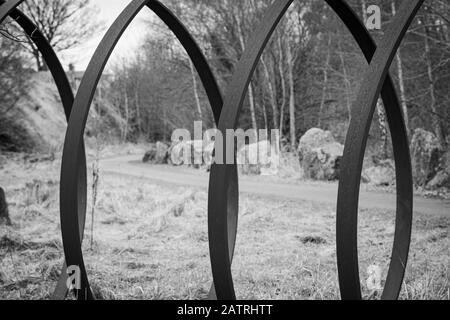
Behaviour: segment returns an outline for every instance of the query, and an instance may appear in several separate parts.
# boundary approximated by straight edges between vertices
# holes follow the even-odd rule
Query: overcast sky
[[[130,0],[91,0],[91,2],[97,6],[99,10],[98,18],[105,22],[106,28],[90,41],[85,44],[71,50],[61,53],[62,60],[66,69],[69,63],[74,63],[77,70],[81,71],[85,70],[96,48],[107,30],[125,7],[130,3]],[[142,12],[137,16],[121,39],[111,57],[110,61],[114,62],[121,58],[131,57],[133,52],[142,40],[146,30],[145,21],[151,19],[152,15],[149,9],[143,8]]]

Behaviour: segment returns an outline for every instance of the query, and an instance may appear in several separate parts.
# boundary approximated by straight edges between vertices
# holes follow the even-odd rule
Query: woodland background
[[[307,0],[294,2],[272,38],[259,64],[251,84],[240,120],[240,128],[256,128],[281,129],[284,152],[296,151],[300,137],[311,128],[329,130],[340,143],[344,142],[352,112],[351,108],[367,64],[351,35],[324,1]],[[115,62],[97,95],[87,135],[100,137],[107,142],[145,142],[169,141],[173,130],[180,128],[192,129],[195,120],[202,120],[206,129],[214,127],[211,109],[199,78],[185,52],[171,33],[157,18],[148,21],[149,31],[141,47],[120,63]],[[427,0],[407,34],[391,68],[391,72],[399,94],[406,123],[411,140],[417,128],[432,132],[432,140],[444,154],[448,149],[450,130],[450,3],[446,0]],[[248,40],[254,33],[271,0],[217,1],[196,0],[180,1],[164,1],[180,18],[192,33],[204,51],[224,93]],[[32,135],[15,114],[22,96],[30,94],[30,80],[37,71],[45,71],[47,67],[32,43],[18,31],[11,20],[2,27],[0,63],[0,148],[5,151],[30,151],[37,147]],[[35,22],[59,53],[76,46],[107,27],[90,19],[96,14],[95,1],[84,0],[32,1],[22,3],[22,8]],[[392,158],[389,134],[384,111],[380,101],[369,138],[369,150],[382,158]],[[366,8],[373,3],[382,8],[382,29],[371,33],[379,41],[400,4],[399,0],[348,0],[361,19],[367,19]],[[76,89],[78,72],[67,66],[68,72]]]
[[[158,157],[158,146],[164,145],[163,159],[167,155],[173,130],[181,128],[193,129],[194,121],[203,120],[204,130],[214,127],[212,112],[200,80],[185,52],[166,27],[155,16],[147,21],[148,31],[141,46],[122,59],[109,64],[101,80],[93,104],[86,131],[88,182],[87,220],[83,250],[93,291],[98,299],[206,299],[212,283],[207,228],[209,174],[205,170],[141,163],[142,155]],[[239,199],[239,233],[233,265],[233,276],[240,299],[339,299],[335,236],[337,181],[340,160],[354,102],[367,64],[348,30],[322,0],[303,0],[294,2],[269,43],[256,70],[239,122],[240,128],[279,129],[282,133],[282,155],[278,175],[240,175],[240,183],[259,186],[263,193],[241,193]],[[32,43],[11,20],[6,20],[0,29],[0,299],[50,299],[64,259],[61,235],[59,189],[62,146],[67,126],[59,96],[47,67]],[[448,206],[450,183],[450,0],[427,0],[408,32],[391,68],[409,133],[416,188],[411,251],[400,299],[450,299],[450,220]],[[379,102],[370,133],[361,188],[358,239],[361,283],[364,299],[378,299],[382,292],[368,288],[375,267],[386,277],[395,229],[395,173],[390,139],[382,104]],[[239,60],[272,0],[163,0],[165,4],[179,16],[202,48],[224,93]],[[59,54],[86,42],[110,26],[100,22],[95,0],[26,0],[20,7],[38,26]],[[400,5],[400,0],[347,0],[363,21],[368,5],[379,5],[382,10],[382,29],[371,33],[379,42]],[[84,72],[66,62],[65,68],[75,93]],[[298,198],[289,199],[268,193],[263,189],[278,190],[294,190]],[[310,181],[318,178],[328,174],[326,182]],[[372,199],[373,204],[366,208],[363,198]],[[157,175],[172,178],[167,181],[157,179]],[[390,198],[393,208],[385,209]],[[301,168],[311,170],[300,176]],[[202,178],[203,187],[194,183]]]

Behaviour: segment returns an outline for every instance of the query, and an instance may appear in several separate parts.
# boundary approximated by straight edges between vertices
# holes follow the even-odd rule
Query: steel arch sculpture
[[[211,105],[215,120],[218,124],[222,110],[223,102],[221,93],[214,76],[202,52],[188,31],[173,13],[157,0],[134,0],[126,7],[107,32],[94,55],[83,78],[73,105],[73,109],[69,123],[64,147],[61,174],[60,196],[61,216],[61,226],[63,238],[63,242],[67,265],[75,265],[80,267],[81,273],[81,289],[76,291],[79,299],[93,299],[94,297],[91,291],[83,258],[80,235],[73,227],[79,223],[77,214],[78,202],[74,196],[76,189],[79,184],[77,170],[77,157],[82,151],[82,140],[92,100],[101,75],[108,60],[115,46],[128,26],[145,5],[156,14],[173,32],[187,52],[197,71],[204,86]],[[235,243],[238,211],[238,195],[237,166],[234,166],[227,180],[230,186],[227,191],[229,209],[227,213],[231,222],[228,228],[230,233],[229,246],[233,248]],[[211,300],[216,298],[213,285],[210,294]]]
[[[95,90],[105,66],[115,46],[128,26],[145,5],[158,15],[176,36],[186,50],[200,76],[210,102],[219,131],[235,128],[249,84],[261,55],[276,27],[294,0],[277,0],[269,7],[261,25],[247,45],[223,100],[217,82],[201,50],[182,23],[158,0],[133,0],[112,25],[97,49],[84,76],[75,99],[64,71],[52,48],[33,23],[16,8],[23,0],[12,0],[5,2],[0,0],[0,23],[9,15],[16,20],[37,45],[48,65],[58,87],[68,122],[61,172],[60,199],[61,226],[66,264],[79,266],[81,270],[81,289],[76,292],[79,300],[94,299],[83,259],[82,244],[86,214],[86,166],[83,136]],[[391,260],[382,299],[398,299],[403,280],[409,252],[412,222],[413,190],[411,163],[408,140],[402,112],[392,79],[388,73],[394,56],[407,30],[424,0],[404,0],[398,12],[378,48],[363,24],[345,0],[325,0],[341,19],[352,34],[369,64],[360,91],[354,104],[352,118],[346,140],[339,187],[337,210],[337,259],[341,299],[361,299],[357,242],[358,203],[362,166],[369,130],[378,98],[381,92],[392,137],[396,167],[397,197],[396,226]],[[208,202],[208,222],[210,254],[213,282],[210,297],[222,300],[232,300],[236,298],[231,270],[237,232],[239,199],[237,165],[224,165],[214,164],[211,169]],[[64,298],[67,292],[65,266],[53,297]],[[225,133],[223,156],[232,151],[233,144],[227,144]]]
[[[347,136],[339,189],[337,217],[337,254],[339,278],[342,299],[361,299],[357,246],[357,230],[358,200],[362,166],[367,139],[376,103],[381,90],[386,109],[393,142],[397,176],[397,218],[393,252],[383,298],[388,299],[397,299],[400,292],[408,256],[411,236],[413,195],[412,184],[412,174],[408,140],[402,113],[392,80],[387,75],[388,69],[405,33],[424,0],[404,0],[401,7],[381,45],[379,50],[362,23],[347,3],[343,0],[326,0],[352,33],[370,64],[357,100],[353,106],[354,112],[349,131]],[[211,263],[214,281],[218,298],[224,300],[236,300],[231,269],[232,258],[228,246],[228,234],[224,226],[228,226],[226,203],[227,178],[230,166],[214,164],[211,170],[208,211],[209,215],[209,238]],[[219,124],[219,129],[223,134],[228,129],[236,129],[239,115],[250,81],[265,47],[276,27],[290,5],[295,0],[279,0],[272,4],[256,34],[250,41],[237,66],[225,98],[223,112]],[[223,145],[223,154],[232,153],[233,144],[225,141]]]
[[[2,0],[0,2],[0,25],[9,16],[18,24],[34,43],[41,54],[49,69],[52,75],[58,90],[62,103],[67,121],[68,121],[71,113],[74,97],[69,81],[57,56],[52,47],[34,23],[22,12],[16,8],[25,0],[11,0],[6,2]],[[87,196],[86,162],[85,158],[84,143],[82,143],[82,149],[77,160],[77,165],[79,174],[78,181],[79,182],[76,194],[77,200],[79,204],[79,209],[77,213],[79,221],[79,227],[77,230],[82,238],[84,230]],[[68,289],[66,285],[67,274],[66,271],[66,265],[64,264],[61,271],[61,274],[53,294],[53,299],[65,299]]]
[[[341,293],[344,299],[361,299],[361,292],[359,274],[357,240],[358,205],[362,166],[370,128],[376,106],[377,100],[396,53],[409,27],[421,6],[425,0],[404,0],[402,5],[381,42],[367,70],[358,95],[353,105],[353,111],[356,107],[361,106],[361,112],[354,112],[347,136],[341,170],[342,175],[339,186],[337,213],[337,251]],[[405,124],[402,117],[395,123],[390,121],[391,130],[397,130],[393,132],[394,147],[400,145],[405,149],[394,150],[396,164],[397,184],[397,211],[394,243],[389,270],[382,298],[387,299],[397,299],[400,292],[409,254],[412,225],[413,205],[412,200],[413,196],[412,169]],[[399,129],[406,134],[402,136],[394,135]],[[407,183],[402,182],[403,173]]]

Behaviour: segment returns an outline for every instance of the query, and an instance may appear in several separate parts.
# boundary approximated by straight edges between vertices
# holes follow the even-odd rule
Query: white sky
[[[130,0],[91,0],[91,3],[99,8],[98,20],[104,21],[105,29],[90,41],[76,48],[59,53],[66,70],[69,63],[75,64],[76,70],[81,71],[85,70],[92,56],[101,40],[108,29],[121,12],[130,2]],[[151,19],[153,15],[149,9],[144,7],[126,31],[117,45],[110,59],[112,63],[128,56],[131,57],[134,51],[142,40],[147,31],[145,21]]]

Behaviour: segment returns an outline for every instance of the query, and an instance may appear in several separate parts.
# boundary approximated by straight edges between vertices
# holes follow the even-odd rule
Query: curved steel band
[[[178,38],[192,60],[204,85],[213,110],[215,119],[221,132],[236,128],[238,118],[250,80],[265,47],[276,27],[293,0],[278,0],[270,7],[264,23],[248,46],[237,67],[224,102],[216,81],[201,51],[186,29],[172,13],[156,0],[135,0],[130,3],[111,27],[91,60],[75,100],[65,73],[56,55],[49,44],[33,23],[15,7],[25,0],[13,0],[6,2],[0,0],[0,24],[8,14],[17,22],[32,39],[42,54],[54,78],[60,94],[66,115],[70,119],[65,141],[61,173],[60,199],[63,242],[67,265],[78,265],[82,272],[82,287],[77,293],[79,299],[94,299],[89,284],[81,247],[83,237],[86,211],[86,165],[83,136],[90,107],[99,80],[110,55],[124,31],[145,4],[161,18]],[[395,235],[391,261],[382,299],[397,299],[401,289],[410,246],[413,198],[411,163],[406,130],[399,102],[392,79],[387,73],[403,37],[424,0],[404,0],[386,35],[378,49],[362,23],[344,0],[326,0],[350,30],[370,64],[353,108],[353,113],[346,141],[339,188],[337,212],[337,253],[340,288],[342,299],[361,299],[357,243],[358,201],[362,167],[368,135],[377,100],[381,92],[392,136],[396,168],[397,194],[397,210]],[[236,165],[214,165],[211,170],[208,205],[208,222],[211,263],[214,282],[209,297],[224,300],[236,299],[231,270],[236,238],[238,217],[238,182]],[[65,265],[53,297],[64,298],[67,292]],[[225,136],[223,155],[234,151],[234,144],[227,145]]]
[[[41,32],[37,28],[35,24],[24,14],[19,10],[15,8],[25,0],[11,0],[7,2],[0,0],[0,25],[8,15],[19,25],[35,44],[47,65],[52,75],[57,87],[63,106],[67,121],[69,119],[74,99],[73,93],[69,82],[62,66],[57,56],[51,46]],[[81,226],[76,230],[82,235],[84,227],[86,208],[87,187],[86,182],[86,165],[84,147],[84,143],[82,143],[82,149],[78,157],[77,166],[79,174],[78,178],[80,183],[76,193],[77,200],[79,204],[78,217]],[[53,295],[53,299],[64,299],[67,294],[67,290],[66,281],[67,277],[65,263],[62,268],[60,277]]]
[[[77,293],[77,297],[81,300],[94,298],[90,288],[83,258],[80,235],[74,228],[80,222],[77,213],[80,204],[74,196],[81,182],[79,178],[77,160],[78,156],[82,153],[82,140],[91,103],[100,78],[106,64],[115,46],[123,33],[137,14],[146,6],[159,16],[175,35],[186,50],[200,76],[202,82],[204,86],[214,114],[215,122],[219,122],[223,104],[222,95],[211,70],[201,50],[182,23],[164,6],[156,0],[134,0],[125,9],[110,28],[100,44],[91,61],[81,83],[74,103],[71,117],[69,122],[63,154],[60,192],[61,224],[66,261],[67,265],[75,265],[80,267],[81,273],[81,288]],[[228,190],[228,211],[230,224],[229,229],[229,246],[234,247],[236,234],[238,207],[238,189],[237,170],[234,166],[233,173],[226,178],[230,186]],[[210,298],[215,298],[214,287],[210,293]]]
[[[339,277],[342,299],[361,299],[361,293],[358,262],[357,233],[359,193],[362,169],[367,141],[378,97],[383,89],[382,97],[394,99],[395,93],[394,88],[385,91],[387,77],[390,67],[401,42],[424,0],[404,0],[394,19],[374,55],[365,75],[358,95],[353,105],[353,114],[347,136],[342,164],[338,198],[337,215],[337,248]],[[408,258],[411,236],[413,212],[413,188],[411,162],[406,129],[397,99],[394,111],[387,103],[386,108],[392,136],[396,166],[397,198],[397,205],[396,224],[393,249],[387,278],[382,298],[391,300],[397,299],[400,293]]]
[[[397,217],[393,253],[383,296],[384,299],[396,299],[401,289],[410,244],[412,217],[412,201],[413,195],[411,166],[407,134],[400,106],[392,80],[387,74],[389,66],[392,61],[386,58],[394,55],[409,24],[423,0],[405,1],[389,32],[389,38],[395,40],[397,47],[384,45],[377,50],[375,43],[358,17],[344,0],[325,0],[351,31],[367,60],[372,62],[358,99],[353,108],[354,112],[347,139],[339,190],[337,234],[338,261],[341,295],[343,299],[361,299],[361,291],[359,277],[357,247],[357,225],[359,185],[366,142],[376,102],[381,90],[392,136],[396,166],[397,194]],[[218,299],[225,300],[236,299],[231,270],[231,250],[226,226],[229,224],[227,212],[227,198],[224,190],[228,190],[227,177],[232,170],[229,165],[213,165],[211,170],[209,200],[209,235],[210,255],[214,282]],[[276,27],[290,5],[295,0],[278,0],[268,9],[258,32],[249,43],[237,67],[225,97],[223,112],[219,124],[219,131],[224,132],[228,129],[235,129],[240,111],[251,79],[263,51]],[[223,153],[232,152],[233,144],[225,141]],[[374,72],[382,70],[381,74]]]

